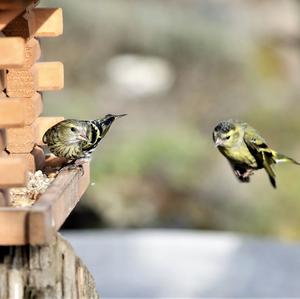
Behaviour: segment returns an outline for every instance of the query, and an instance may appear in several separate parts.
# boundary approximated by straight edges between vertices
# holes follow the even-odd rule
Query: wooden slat
[[[6,98],[0,99],[0,128],[21,127],[25,125],[31,125],[42,112],[43,104],[40,93],[35,93],[33,97],[29,98]]]
[[[63,16],[62,9],[60,8],[36,8],[32,10],[35,17],[35,31],[34,35],[38,37],[55,37],[61,35],[63,32]]]
[[[12,20],[2,31],[5,36],[10,37],[21,37],[25,39],[29,39],[32,35],[33,37],[34,30],[33,26],[34,22],[34,18],[33,14],[28,11],[24,13],[23,13]]]
[[[35,67],[36,67],[36,87],[38,91],[42,91],[61,90],[64,86],[64,71],[63,64],[60,62],[45,62],[41,63],[37,63]]]
[[[23,66],[21,67],[26,68],[28,68],[32,67],[35,62],[40,58],[41,54],[41,49],[39,41],[35,38],[32,38],[26,42],[25,47],[25,61]]]
[[[62,62],[43,62],[41,63],[37,63],[29,69],[8,69],[6,76],[6,92],[9,97],[32,97],[36,91],[59,90],[63,88],[64,84],[64,70]]]
[[[11,21],[3,28],[3,32],[5,36],[20,36],[26,39],[29,39],[35,36],[38,37],[55,37],[61,35],[63,31],[63,17],[61,8],[37,8],[28,10],[25,13],[18,16]]]
[[[20,159],[16,158],[2,157],[0,157],[0,188],[6,188],[23,186],[26,184],[27,178],[27,174],[26,163]]]
[[[0,70],[0,91],[3,91],[6,87],[6,70]]]
[[[0,206],[8,206],[9,198],[8,189],[0,189]]]
[[[28,215],[28,239],[25,243],[29,243],[32,245],[40,245],[51,242],[52,238],[54,237],[54,233],[56,230],[53,224],[52,217],[52,213],[51,206],[43,206],[39,207],[34,205]],[[0,243],[1,245],[1,238]]]
[[[9,157],[22,159],[25,163],[26,165],[26,169],[32,173],[33,173],[37,170],[41,170],[44,168],[45,164],[45,157],[44,152],[41,147],[36,146],[31,152],[32,153],[16,154],[9,154]]]
[[[2,246],[9,245],[23,245],[28,243],[28,232],[26,228],[28,225],[28,217],[27,208],[12,208],[0,207],[0,243]]]
[[[24,103],[20,100],[11,100],[7,98],[5,99],[0,99],[0,128],[18,127],[26,125],[25,124],[25,107]]]
[[[16,9],[4,10],[0,10],[0,31],[2,31],[10,22],[24,11],[22,8],[20,9]],[[0,8],[1,6],[1,1],[0,3]]]
[[[37,128],[37,136],[36,143],[39,145],[44,145],[43,141],[42,143],[42,138],[45,132],[51,127],[57,123],[65,119],[63,118],[65,117],[40,117],[36,120]]]
[[[6,129],[7,146],[6,148],[9,153],[30,153],[36,143],[37,137],[37,131],[38,133],[36,122],[32,124],[24,127],[16,128],[10,128]]]
[[[8,69],[8,71],[6,75],[6,92],[9,97],[31,97],[35,94],[36,90],[35,85],[35,68],[33,67],[29,69]]]
[[[89,164],[84,164],[84,174],[82,175],[81,171],[77,169],[67,171],[67,170],[62,171],[44,194],[40,198],[38,202],[33,207],[33,213],[30,217],[30,227],[34,227],[35,229],[34,233],[30,232],[30,244],[44,244],[49,238],[49,231],[59,229],[74,207],[75,207],[81,196],[86,190],[89,184]],[[42,215],[45,211],[47,211],[51,210],[51,227],[49,227],[49,219],[45,219]],[[42,234],[42,230],[47,233]],[[36,233],[38,229],[39,233]],[[48,223],[48,225],[44,224]]]
[[[4,129],[0,129],[0,154],[1,156],[1,152],[5,149],[6,145],[6,133]]]
[[[83,177],[80,170],[76,169],[69,171],[62,171],[46,191],[33,206],[20,208],[16,207],[0,207],[0,245],[24,245],[29,243],[33,245],[41,245],[50,241],[53,237],[55,231],[59,229],[74,207],[89,184],[89,165],[85,163]]]
[[[0,69],[3,69],[16,67],[20,67],[24,64],[25,60],[25,42],[23,38],[19,37],[0,37],[0,47],[1,51],[0,60]]]
[[[40,0],[1,0],[0,3],[0,10],[15,9],[23,9],[30,5],[37,5],[39,1]]]
[[[43,104],[42,97],[40,93],[36,92],[31,98],[25,98],[20,100],[23,101],[23,102],[25,106],[25,125],[31,125],[38,117],[42,112],[43,108]]]

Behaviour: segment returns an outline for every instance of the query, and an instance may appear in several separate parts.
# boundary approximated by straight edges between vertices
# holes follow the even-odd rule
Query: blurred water
[[[254,238],[228,233],[210,233],[185,230],[150,230],[100,231],[96,230],[81,232],[65,232],[61,233],[72,243],[76,253],[80,256],[94,276],[98,291],[102,298],[158,298],[167,297],[178,298],[221,297],[240,298],[244,297],[253,298],[300,297],[300,285],[298,279],[300,272],[300,243],[289,244],[271,240]]]

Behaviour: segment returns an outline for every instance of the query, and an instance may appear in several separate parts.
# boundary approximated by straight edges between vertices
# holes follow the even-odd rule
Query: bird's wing
[[[273,187],[276,188],[275,174],[271,166],[271,164],[276,163],[275,159],[274,158],[274,151],[268,147],[268,146],[265,141],[256,131],[256,130],[250,127],[245,132],[244,137],[244,141],[247,146],[248,149],[255,159],[257,163],[258,168],[262,168],[263,167],[265,169],[269,176],[270,181]]]

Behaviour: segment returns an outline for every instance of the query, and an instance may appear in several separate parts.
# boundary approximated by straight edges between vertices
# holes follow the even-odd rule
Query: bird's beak
[[[89,141],[87,137],[85,135],[81,134],[80,134],[78,138],[83,141]]]
[[[114,115],[114,116],[116,119],[119,118],[126,116],[128,114],[120,114],[118,115]]]
[[[215,146],[218,147],[222,145],[223,143],[223,141],[219,138],[217,138],[215,142]]]

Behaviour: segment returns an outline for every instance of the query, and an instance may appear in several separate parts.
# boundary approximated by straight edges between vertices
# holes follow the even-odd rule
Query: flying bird
[[[300,163],[291,158],[279,153],[268,146],[266,142],[254,128],[247,124],[247,123],[235,120],[226,120],[218,123],[213,132],[213,141],[218,149],[228,160],[232,168],[234,173],[240,182],[250,182],[250,177],[254,172],[256,170],[264,168],[268,175],[272,186],[276,189],[276,176],[274,171],[272,165],[282,162],[289,162],[300,165]]]

